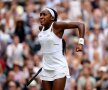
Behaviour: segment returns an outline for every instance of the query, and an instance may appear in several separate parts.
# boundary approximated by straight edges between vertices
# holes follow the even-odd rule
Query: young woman
[[[58,16],[56,11],[50,8],[46,8],[42,10],[40,14],[40,22],[42,26],[42,28],[39,34],[38,33],[38,38],[41,45],[41,50],[43,54],[43,66],[42,70],[40,74],[40,78],[42,79],[42,85],[44,90],[64,90],[66,79],[66,77],[69,73],[67,62],[64,55],[63,54],[63,41],[62,37],[65,29],[78,28],[79,32],[79,43],[77,49],[77,51],[82,51],[84,42],[84,33],[85,31],[84,24],[83,24],[79,22],[57,22],[57,16]]]

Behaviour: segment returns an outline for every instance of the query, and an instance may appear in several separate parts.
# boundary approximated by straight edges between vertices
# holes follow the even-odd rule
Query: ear
[[[54,17],[51,17],[51,20],[54,21]]]

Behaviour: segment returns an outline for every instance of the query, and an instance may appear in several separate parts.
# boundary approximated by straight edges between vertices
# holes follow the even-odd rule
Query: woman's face
[[[47,10],[43,10],[40,14],[40,21],[41,25],[45,26],[50,24],[52,20],[52,17],[49,11]]]

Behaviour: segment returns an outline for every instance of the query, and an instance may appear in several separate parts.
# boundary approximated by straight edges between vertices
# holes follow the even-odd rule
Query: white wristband
[[[85,45],[84,44],[84,38],[79,38],[78,43],[79,44]]]

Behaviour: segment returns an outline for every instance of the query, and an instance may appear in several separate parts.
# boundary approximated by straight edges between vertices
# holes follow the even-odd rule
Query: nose
[[[40,19],[43,19],[44,17],[44,15],[40,15]]]

